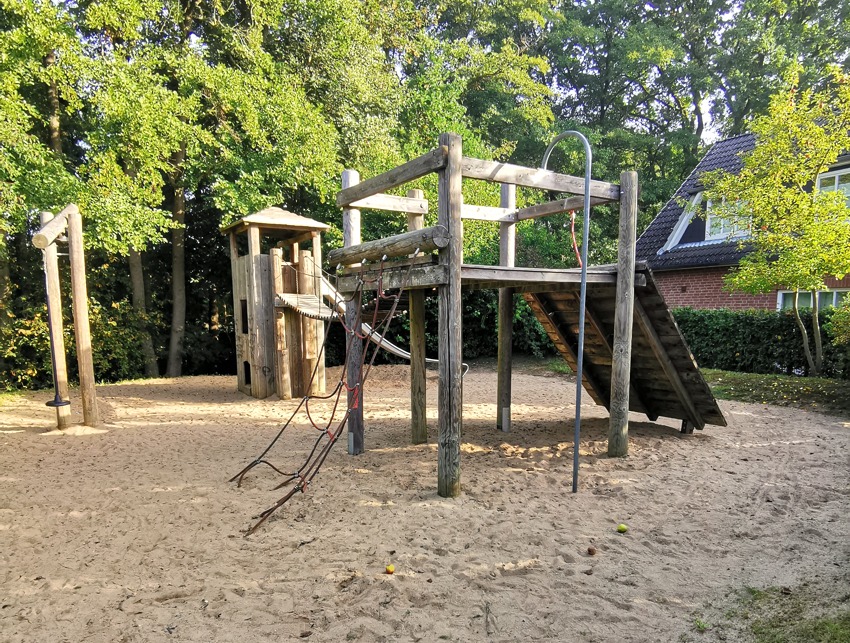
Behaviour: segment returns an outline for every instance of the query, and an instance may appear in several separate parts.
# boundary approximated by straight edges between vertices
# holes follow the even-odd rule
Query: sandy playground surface
[[[98,389],[108,433],[78,436],[44,435],[53,423],[45,392],[15,398],[0,408],[0,641],[658,641],[703,640],[693,630],[694,616],[743,587],[818,585],[826,601],[850,593],[850,480],[850,426],[840,419],[808,412],[741,403],[721,403],[730,426],[681,437],[673,420],[652,424],[633,414],[630,457],[612,460],[604,456],[608,413],[590,403],[584,409],[579,495],[570,494],[574,386],[566,377],[514,374],[514,431],[506,435],[493,430],[496,377],[491,367],[473,368],[464,382],[463,497],[449,501],[436,495],[436,373],[429,373],[430,445],[410,446],[406,367],[379,367],[366,387],[367,453],[352,459],[340,441],[309,493],[297,496],[249,539],[241,536],[253,516],[280,497],[272,469],[257,469],[239,490],[226,481],[262,450],[295,403],[253,400],[236,392],[233,377],[198,377],[103,386]],[[289,431],[272,456],[283,467],[298,466],[312,438],[303,422]],[[617,534],[617,523],[629,524],[628,534]]]

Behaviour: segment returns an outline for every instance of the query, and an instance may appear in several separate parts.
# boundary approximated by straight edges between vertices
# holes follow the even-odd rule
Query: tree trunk
[[[815,349],[814,362],[814,367],[812,370],[812,375],[817,376],[821,376],[823,365],[823,350],[821,329],[819,319],[819,304],[818,293],[812,290],[812,331]]]
[[[48,85],[48,96],[49,108],[48,127],[49,147],[55,154],[61,158],[62,154],[60,119],[61,107],[58,94],[57,84],[55,80],[51,80]],[[44,57],[44,66],[47,68],[54,66],[56,61],[55,51],[51,51]]]
[[[809,336],[804,323],[800,315],[798,304],[799,290],[796,290],[794,295],[793,310],[797,324],[802,336],[804,353],[809,367],[809,371],[812,375],[817,373],[817,369],[811,350]]]
[[[12,293],[11,268],[8,243],[8,239],[4,233],[0,231],[0,338],[4,338],[6,329],[11,325],[12,316],[11,315]],[[7,373],[7,364],[3,356],[3,351],[0,351],[0,370]]]
[[[144,272],[141,254],[135,248],[131,248],[128,257],[131,281],[133,306],[135,310],[143,320],[147,320],[147,313]],[[159,377],[158,365],[150,331],[146,326],[142,329],[141,344],[145,366],[145,375],[149,378],[155,378]]]
[[[185,192],[182,182],[182,169],[186,154],[185,144],[180,150],[173,155],[172,161],[176,171],[172,177],[173,192],[172,205],[172,217],[177,226],[172,231],[172,316],[166,377],[179,377],[182,373],[182,361],[185,332],[186,300],[185,257]]]

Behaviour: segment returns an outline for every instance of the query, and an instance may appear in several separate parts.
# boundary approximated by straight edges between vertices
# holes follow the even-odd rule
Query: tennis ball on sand
[[[620,533],[624,533],[628,532],[629,529],[627,525],[620,523],[617,527],[617,531]]]
[[[390,564],[386,566],[386,572],[389,576],[390,575],[394,574],[395,568],[393,564]]]

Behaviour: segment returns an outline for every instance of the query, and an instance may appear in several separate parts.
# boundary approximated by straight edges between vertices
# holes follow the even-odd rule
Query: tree
[[[793,307],[811,374],[819,375],[823,360],[817,291],[825,288],[825,277],[830,276],[840,279],[850,272],[850,209],[844,192],[816,190],[816,178],[836,161],[839,154],[850,149],[850,76],[834,67],[818,89],[800,91],[798,77],[790,77],[788,89],[773,96],[767,115],[754,120],[751,128],[756,137],[756,148],[743,159],[743,169],[736,175],[721,171],[705,174],[706,196],[716,204],[717,215],[731,224],[731,228],[749,227],[750,235],[740,243],[752,250],[726,278],[728,288],[763,294],[777,288],[792,290],[796,293]],[[812,292],[812,335],[811,339],[800,315],[798,300],[800,291]]]

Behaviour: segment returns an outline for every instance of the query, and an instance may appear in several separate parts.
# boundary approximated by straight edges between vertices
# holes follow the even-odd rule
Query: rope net
[[[389,327],[410,277],[413,264],[408,267],[402,287],[392,294],[383,290],[384,259],[382,260],[376,277],[367,280],[364,275],[365,266],[361,263],[357,287],[351,297],[338,299],[335,293],[332,309],[335,313],[327,326],[316,365],[311,374],[309,390],[318,374],[318,365],[322,362],[332,323],[341,323],[347,339],[344,364],[339,379],[332,390],[324,395],[305,395],[265,449],[229,481],[240,487],[246,475],[259,465],[266,465],[285,479],[272,489],[276,490],[292,485],[285,495],[259,514],[253,525],[243,533],[246,537],[252,534],[279,509],[298,493],[306,493],[346,426],[352,411],[358,408],[362,402],[362,391],[382,343],[384,334]],[[317,433],[312,446],[302,465],[292,472],[284,472],[267,458],[276,444],[302,411],[312,429]],[[367,285],[375,289],[377,293],[368,332],[362,331],[363,290]],[[348,382],[349,365],[352,359],[352,347],[356,341],[365,341],[359,360],[360,381]],[[331,414],[326,421],[317,420],[311,408],[312,400],[330,400]],[[348,326],[338,305],[341,301],[346,304],[345,308],[356,307],[357,313],[352,324]],[[386,315],[379,319],[382,302],[389,306]],[[345,403],[341,404],[345,392]],[[381,339],[373,340],[373,335]]]

